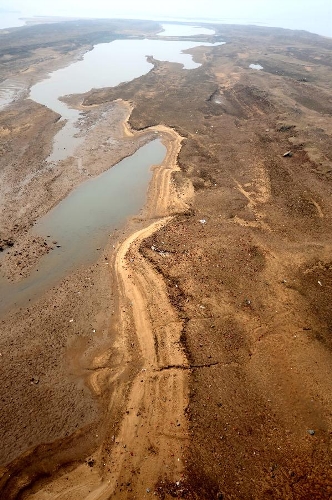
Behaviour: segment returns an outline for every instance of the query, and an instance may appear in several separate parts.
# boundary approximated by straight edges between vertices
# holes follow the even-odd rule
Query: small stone
[[[308,434],[312,436],[316,435],[315,434],[315,431],[311,429],[309,431],[308,429]]]

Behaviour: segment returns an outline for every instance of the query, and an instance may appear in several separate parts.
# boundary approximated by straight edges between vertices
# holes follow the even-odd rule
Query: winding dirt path
[[[142,241],[169,222],[170,216],[156,220],[157,217],[184,209],[190,192],[176,193],[171,180],[171,173],[177,169],[177,158],[181,145],[181,137],[173,130],[160,126],[153,129],[160,135],[167,146],[167,155],[162,165],[154,167],[154,174],[149,190],[145,214],[147,221],[154,217],[153,222],[128,237],[118,248],[113,261],[119,296],[118,314],[119,332],[119,344],[124,352],[124,362],[130,362],[130,353],[126,347],[132,338],[132,326],[136,339],[134,348],[139,350],[142,368],[135,377],[130,388],[123,418],[116,436],[112,435],[113,422],[105,422],[105,440],[93,458],[95,465],[92,469],[86,464],[81,464],[64,477],[60,477],[29,497],[35,499],[102,500],[110,498],[146,498],[160,480],[172,483],[180,482],[184,469],[184,454],[188,441],[188,431],[185,412],[188,402],[188,362],[179,342],[183,325],[169,301],[165,283],[139,251]],[[99,356],[98,363],[102,380],[114,384],[116,378],[120,379],[123,369],[114,377],[107,368],[103,367]],[[90,383],[96,393],[100,392],[98,371],[92,373]],[[124,393],[123,382],[117,381],[117,388],[111,399],[121,398]],[[133,132],[126,126],[128,134]]]

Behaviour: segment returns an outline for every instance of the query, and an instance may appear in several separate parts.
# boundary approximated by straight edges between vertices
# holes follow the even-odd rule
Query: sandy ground
[[[146,462],[141,472],[145,482],[137,481],[137,486],[143,496],[146,479],[153,485],[158,482],[161,468],[167,473],[167,478],[174,483],[182,477],[185,445],[187,435],[184,411],[187,405],[188,390],[185,355],[180,345],[181,324],[168,302],[163,282],[139,253],[139,246],[142,240],[156,231],[170,219],[158,219],[168,214],[185,210],[193,191],[184,187],[178,194],[170,176],[178,167],[176,162],[182,140],[176,132],[161,125],[139,133],[133,133],[127,123],[132,107],[124,101],[98,108],[98,117],[89,115],[94,125],[79,152],[85,166],[91,166],[91,173],[84,169],[84,175],[94,175],[107,167],[110,157],[108,145],[106,152],[95,144],[106,141],[109,146],[110,115],[112,119],[112,161],[115,162],[116,154],[123,156],[125,143],[129,151],[134,151],[158,133],[167,147],[167,155],[162,165],[153,167],[153,178],[148,193],[148,202],[136,224],[148,226],[133,232],[134,220],[126,231],[130,235],[117,249],[105,250],[105,257],[90,270],[77,273],[66,280],[67,290],[62,285],[47,293],[47,300],[37,301],[29,311],[31,316],[30,325],[36,326],[36,315],[43,325],[40,310],[46,311],[47,322],[52,324],[50,308],[61,309],[73,290],[80,295],[78,305],[71,298],[65,309],[71,316],[80,315],[79,309],[86,306],[86,299],[82,295],[82,281],[89,280],[88,286],[93,286],[92,280],[105,287],[105,277],[101,278],[98,267],[107,265],[112,270],[111,285],[117,296],[113,308],[111,321],[116,334],[112,341],[102,333],[100,338],[91,339],[91,330],[102,331],[108,318],[97,319],[88,333],[75,340],[68,339],[61,347],[52,345],[51,359],[61,357],[61,351],[70,344],[68,357],[72,357],[70,370],[82,378],[82,371],[92,371],[90,376],[85,375],[85,384],[96,396],[105,397],[114,391],[104,410],[112,415],[110,429],[103,427],[101,445],[90,459],[90,463],[103,463],[102,469],[94,468],[95,475],[89,474],[89,482],[85,482],[87,464],[81,466],[67,478],[64,492],[61,479],[53,485],[36,493],[36,498],[44,498],[44,494],[68,498],[80,498],[88,491],[95,491],[95,499],[100,494],[107,495],[113,491],[120,491],[124,481],[134,483],[129,478],[133,469],[140,469],[142,461]],[[75,404],[85,404],[85,409],[80,418],[80,428],[91,425],[97,415],[92,400],[88,411],[88,394],[81,394],[82,402],[74,396]],[[11,435],[23,426],[19,417],[16,430],[12,427],[4,442],[13,448],[3,448],[4,457],[25,446],[26,437],[24,432],[14,445]],[[28,338],[25,311],[3,321],[3,331],[8,327],[13,335],[22,326]],[[114,414],[126,402],[128,418],[121,423],[116,440],[118,447],[109,452],[114,443]],[[74,387],[63,386],[60,381],[63,364],[60,359],[57,366],[48,367],[42,362],[43,369],[59,377],[56,393],[61,389],[71,394]],[[24,477],[16,484],[8,476],[3,488],[12,495],[24,486]],[[28,482],[35,478],[29,455],[20,458],[14,468],[22,469],[22,460],[31,475],[27,474]],[[40,366],[29,380],[33,391],[38,384],[39,394],[36,404],[40,404],[41,388]],[[43,423],[45,438],[49,440],[60,431]],[[149,428],[169,413],[163,428],[156,427],[153,434]],[[8,356],[5,345],[2,352],[3,360],[12,364],[14,356]],[[12,255],[7,253],[3,265],[8,273]],[[140,365],[140,370],[133,380],[126,400],[124,396],[129,389],[128,382]],[[60,434],[72,432],[72,424],[67,418],[67,424]],[[59,462],[59,451],[55,443],[52,453]],[[88,317],[96,306],[91,303],[84,316]],[[130,353],[136,345],[139,350],[133,360]],[[87,438],[81,431],[77,437],[78,442]],[[151,304],[151,296],[158,293],[158,300]],[[41,349],[45,358],[48,349],[45,345]],[[54,393],[51,397],[57,406],[59,402]],[[130,454],[128,450],[134,446],[137,452]],[[40,434],[28,438],[41,440]],[[83,317],[77,327],[85,326]],[[101,441],[95,433],[93,442]],[[113,248],[117,238],[115,234],[112,241]],[[55,468],[50,459],[48,468]],[[119,126],[114,131],[115,118]],[[66,323],[77,322],[67,318]],[[137,443],[143,443],[139,452]],[[150,457],[150,461],[145,459],[146,452]],[[103,297],[98,296],[98,301],[103,302]],[[84,443],[83,450],[91,443]],[[45,451],[41,449],[41,461]],[[36,396],[30,395],[31,403]],[[125,454],[120,443],[127,449]],[[168,328],[168,339],[164,334]],[[26,270],[28,260],[24,260]],[[107,296],[111,292],[101,292]],[[165,403],[160,405],[160,397]],[[68,481],[74,483],[72,489]],[[13,345],[9,338],[7,344]],[[26,245],[26,239],[20,245]],[[111,343],[111,349],[106,348]]]
[[[7,163],[2,164],[3,221],[3,246],[15,243],[2,266],[10,279],[17,279],[14,252],[29,234],[29,225],[88,175],[106,169],[107,161],[128,154],[158,132],[169,150],[162,166],[155,167],[145,209],[121,230],[114,233],[95,265],[78,270],[27,308],[9,313],[1,322],[1,363],[5,376],[0,395],[4,410],[1,414],[2,444],[0,492],[4,498],[69,499],[147,498],[232,499],[326,499],[332,496],[332,482],[330,456],[331,412],[331,220],[331,41],[314,35],[274,29],[226,26],[219,28],[227,44],[219,48],[195,48],[195,59],[204,64],[196,71],[183,71],[179,65],[156,62],[153,72],[113,89],[104,89],[72,98],[70,102],[87,110],[81,127],[93,125],[82,151],[84,170],[73,159],[64,163],[67,176],[44,169],[27,184],[40,187],[36,198],[17,188],[50,149],[50,139],[58,126],[54,115],[28,101],[20,112],[14,107],[1,117]],[[105,152],[102,147],[112,123],[115,129],[114,148]],[[16,143],[26,152],[21,169],[15,168],[19,153]],[[262,64],[264,71],[249,70],[251,63]],[[38,145],[30,140],[39,131]],[[31,122],[31,112],[40,119]],[[42,196],[45,185],[49,196]]]
[[[162,477],[168,482],[175,485],[183,479],[185,455],[188,439],[188,431],[185,412],[188,402],[188,363],[180,342],[182,323],[169,303],[164,283],[139,252],[141,242],[169,223],[170,218],[164,218],[153,222],[143,229],[134,232],[119,245],[111,262],[114,267],[118,298],[119,350],[125,353],[123,364],[133,362],[129,353],[133,349],[138,350],[140,369],[132,382],[126,403],[124,417],[115,435],[110,421],[104,430],[105,438],[102,445],[90,459],[90,463],[82,465],[36,493],[31,498],[73,498],[105,499],[115,495],[119,498],[126,498],[131,491],[139,498],[144,498]],[[176,133],[163,127],[157,127],[168,147],[168,152],[163,166],[154,171],[154,180],[149,189],[149,202],[144,212],[145,220],[152,215],[186,208],[184,201],[170,188],[169,174],[177,168],[176,160],[180,147],[181,139]],[[114,375],[106,370],[101,374],[91,376],[90,383],[96,393],[101,392],[99,385],[102,377],[102,384],[114,383]],[[93,362],[99,364],[101,360],[99,355]],[[113,398],[118,398],[119,394],[114,393]],[[90,464],[100,464],[92,468]],[[127,127],[127,134],[132,135]],[[158,185],[158,190],[153,189]]]

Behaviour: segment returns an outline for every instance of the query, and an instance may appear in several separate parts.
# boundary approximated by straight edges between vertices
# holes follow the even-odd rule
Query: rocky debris
[[[53,248],[42,237],[25,234],[15,244],[10,240],[11,245],[14,249],[8,249],[4,256],[2,263],[2,269],[7,278],[14,282],[28,276],[31,271],[41,257],[49,252]]]

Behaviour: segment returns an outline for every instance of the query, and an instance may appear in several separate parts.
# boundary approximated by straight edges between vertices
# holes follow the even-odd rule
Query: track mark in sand
[[[184,411],[188,403],[187,396],[187,375],[181,367],[187,366],[185,355],[179,345],[182,328],[182,321],[177,319],[176,314],[170,306],[165,284],[139,252],[139,246],[143,240],[168,222],[169,218],[156,222],[127,239],[118,250],[116,261],[116,270],[121,288],[121,297],[126,297],[133,304],[132,313],[141,351],[144,366],[133,382],[127,406],[127,410],[107,465],[113,473],[105,490],[105,496],[115,491],[121,499],[120,485],[129,483],[139,498],[143,498],[147,488],[152,488],[161,477],[175,482],[180,479],[183,471],[182,459],[187,438],[187,427]],[[166,371],[161,370],[170,365],[175,367]],[[159,323],[170,327],[158,328]]]
[[[310,200],[311,202],[315,207],[317,211],[318,215],[320,218],[324,218],[324,214],[321,207],[315,200],[312,199]]]
[[[169,222],[172,217],[167,217],[156,221],[127,238],[118,249],[115,260],[115,270],[118,282],[120,300],[119,307],[121,314],[122,336],[126,336],[126,305],[128,301],[132,305],[130,313],[132,317],[139,345],[143,367],[132,383],[125,414],[110,454],[102,452],[104,469],[103,486],[99,484],[96,490],[89,495],[88,500],[105,500],[114,494],[117,498],[127,498],[128,491],[134,491],[138,498],[144,498],[148,489],[152,489],[161,478],[174,482],[180,480],[184,469],[183,457],[188,439],[188,432],[185,411],[188,404],[188,370],[182,369],[189,366],[184,353],[180,346],[180,339],[183,323],[178,317],[169,302],[166,287],[162,279],[140,253],[139,249],[142,241]],[[148,210],[149,215],[169,213],[170,203],[179,210],[186,207],[184,199],[176,199],[170,185],[171,173],[177,168],[176,161],[181,145],[181,139],[175,131],[160,126],[154,128],[160,133],[170,135],[172,140],[168,142],[168,152],[165,162],[170,168],[159,168],[154,177],[149,191]],[[104,449],[110,444],[104,442]]]
[[[143,367],[131,384],[124,414],[117,435],[112,435],[113,422],[105,420],[105,439],[93,457],[96,466],[90,468],[85,464],[81,464],[64,477],[56,479],[43,489],[29,497],[38,500],[53,498],[60,500],[106,500],[110,498],[127,498],[131,495],[141,499],[146,497],[148,488],[151,492],[160,479],[175,483],[181,479],[184,471],[184,455],[189,439],[185,413],[188,403],[188,379],[191,368],[181,347],[180,338],[183,325],[169,301],[166,285],[161,277],[139,251],[142,241],[168,223],[173,217],[164,215],[187,209],[186,201],[191,195],[191,190],[178,194],[172,183],[171,175],[177,168],[177,157],[181,147],[181,138],[174,130],[161,126],[151,128],[159,133],[167,144],[167,155],[162,166],[154,168],[154,174],[149,189],[147,206],[145,213],[146,219],[165,216],[131,235],[120,245],[114,258],[114,267],[119,297],[118,311],[120,330],[118,343],[122,345],[124,365],[130,362],[130,355],[123,346],[129,343],[130,328],[133,324]],[[123,398],[125,382],[121,382],[121,368],[112,374],[99,357],[94,364],[95,369],[90,375],[90,385],[98,394],[106,383],[116,384],[108,406],[112,407],[114,399]],[[132,132],[126,127],[128,134]]]
[[[250,221],[244,220],[236,216],[232,219],[233,222],[244,227],[250,227],[263,229],[267,231],[272,231],[268,224],[264,220],[265,216],[258,208],[268,202],[271,196],[271,188],[269,179],[266,171],[263,166],[256,162],[252,169],[255,174],[253,181],[247,185],[243,186],[237,180],[233,178],[236,188],[248,201],[247,207],[250,209],[255,216],[256,221]],[[244,188],[246,187],[251,187],[250,191]]]
[[[105,459],[104,467],[111,472],[104,477],[105,482],[103,492],[92,498],[103,500],[114,494],[119,498],[127,498],[128,490],[134,491],[138,498],[145,498],[147,488],[151,490],[160,478],[175,482],[181,479],[184,468],[183,457],[188,437],[187,422],[185,416],[185,410],[188,404],[187,390],[189,373],[182,368],[189,367],[184,353],[180,346],[180,339],[183,323],[177,316],[169,302],[166,287],[162,279],[139,252],[141,242],[169,222],[172,217],[165,217],[130,236],[118,249],[115,261],[115,270],[118,281],[120,301],[119,310],[127,311],[121,301],[132,304],[131,313],[141,353],[143,368],[133,381],[127,404],[127,409],[111,452]],[[165,163],[169,168],[159,167],[155,170],[148,197],[148,215],[160,216],[175,209],[180,210],[186,208],[185,199],[173,195],[171,183],[171,173],[177,169],[177,158],[181,145],[181,139],[175,131],[160,126],[153,128],[160,133],[170,136]],[[124,316],[122,336],[126,335],[125,326],[128,322]]]
[[[160,478],[173,482],[181,480],[184,469],[184,454],[189,438],[185,410],[188,404],[188,380],[190,368],[179,342],[182,329],[182,323],[169,303],[165,283],[139,252],[141,241],[169,222],[170,217],[155,222],[127,238],[118,249],[115,261],[115,269],[118,280],[122,330],[121,335],[126,337],[126,315],[128,300],[132,303],[131,311],[140,348],[143,366],[132,383],[124,415],[117,436],[111,436],[111,421],[107,430],[108,437],[95,455],[96,462],[100,467],[89,470],[85,465],[81,465],[69,474],[69,484],[65,485],[63,481],[53,485],[53,498],[60,500],[106,500],[113,496],[118,499],[127,498],[130,493],[134,491],[136,498],[144,499],[148,488],[151,492]],[[29,497],[37,499],[52,498],[38,493]],[[156,350],[158,344],[158,356]]]

